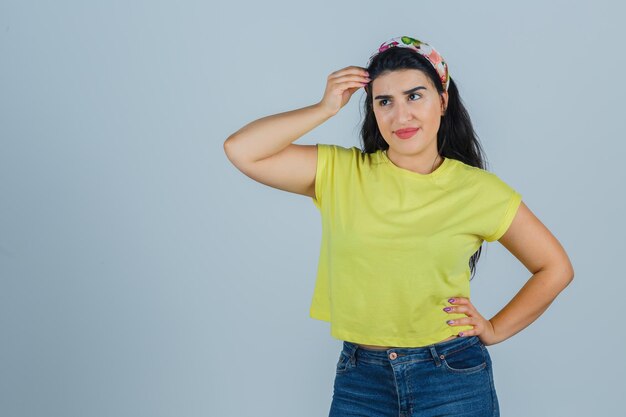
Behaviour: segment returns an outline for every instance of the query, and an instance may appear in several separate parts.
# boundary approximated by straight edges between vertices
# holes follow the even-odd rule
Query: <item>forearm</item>
[[[261,118],[246,125],[231,135],[224,143],[224,148],[228,155],[251,161],[257,161],[276,154],[283,150],[291,143],[327,120],[332,116],[320,106],[320,102],[306,107]]]
[[[496,343],[500,343],[524,329],[538,318],[550,305],[558,295],[571,281],[572,277],[565,272],[555,269],[546,269],[539,271],[533,275],[508,304],[493,317],[489,320],[493,327],[496,338]]]

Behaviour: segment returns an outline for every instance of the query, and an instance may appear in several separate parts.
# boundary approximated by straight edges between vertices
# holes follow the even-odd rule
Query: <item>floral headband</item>
[[[449,85],[450,77],[447,64],[439,53],[430,45],[417,39],[406,36],[393,38],[383,43],[373,55],[369,59],[366,67],[368,67],[375,56],[384,51],[392,47],[403,47],[413,49],[428,60],[433,66],[437,72],[441,80],[443,87],[447,92]]]

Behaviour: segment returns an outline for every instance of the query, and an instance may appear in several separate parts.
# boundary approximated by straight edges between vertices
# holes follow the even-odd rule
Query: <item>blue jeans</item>
[[[345,341],[337,363],[332,402],[329,417],[436,417],[454,416],[477,417],[499,417],[499,406],[494,384],[491,359],[486,347],[477,336],[467,336],[418,348],[394,348],[386,350],[375,350],[363,348],[351,342]]]

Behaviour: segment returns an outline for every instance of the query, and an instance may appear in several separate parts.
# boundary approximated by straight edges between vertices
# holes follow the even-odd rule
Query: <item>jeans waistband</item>
[[[371,363],[388,364],[390,355],[393,351],[395,353],[393,362],[398,363],[428,361],[435,359],[438,363],[441,355],[446,356],[455,352],[466,348],[477,343],[483,344],[477,336],[470,336],[468,337],[459,337],[447,341],[420,347],[400,347],[383,350],[374,350],[361,347],[354,343],[347,341],[343,341],[343,352],[353,360],[357,358]]]

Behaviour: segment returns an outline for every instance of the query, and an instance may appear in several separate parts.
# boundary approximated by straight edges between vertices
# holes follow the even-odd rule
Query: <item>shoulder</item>
[[[333,161],[344,161],[355,160],[361,158],[365,155],[361,150],[361,149],[355,146],[350,147],[346,147],[341,145],[333,144],[327,144],[317,143],[318,153],[318,158]]]
[[[341,145],[332,144],[316,143],[318,149],[323,149],[324,151],[331,152],[339,154],[359,154],[363,152],[359,148],[355,146],[349,147],[345,147]]]
[[[460,178],[464,178],[477,185],[497,187],[506,187],[507,185],[500,177],[499,175],[493,172],[467,164],[459,160],[454,160],[456,167],[456,175]]]

